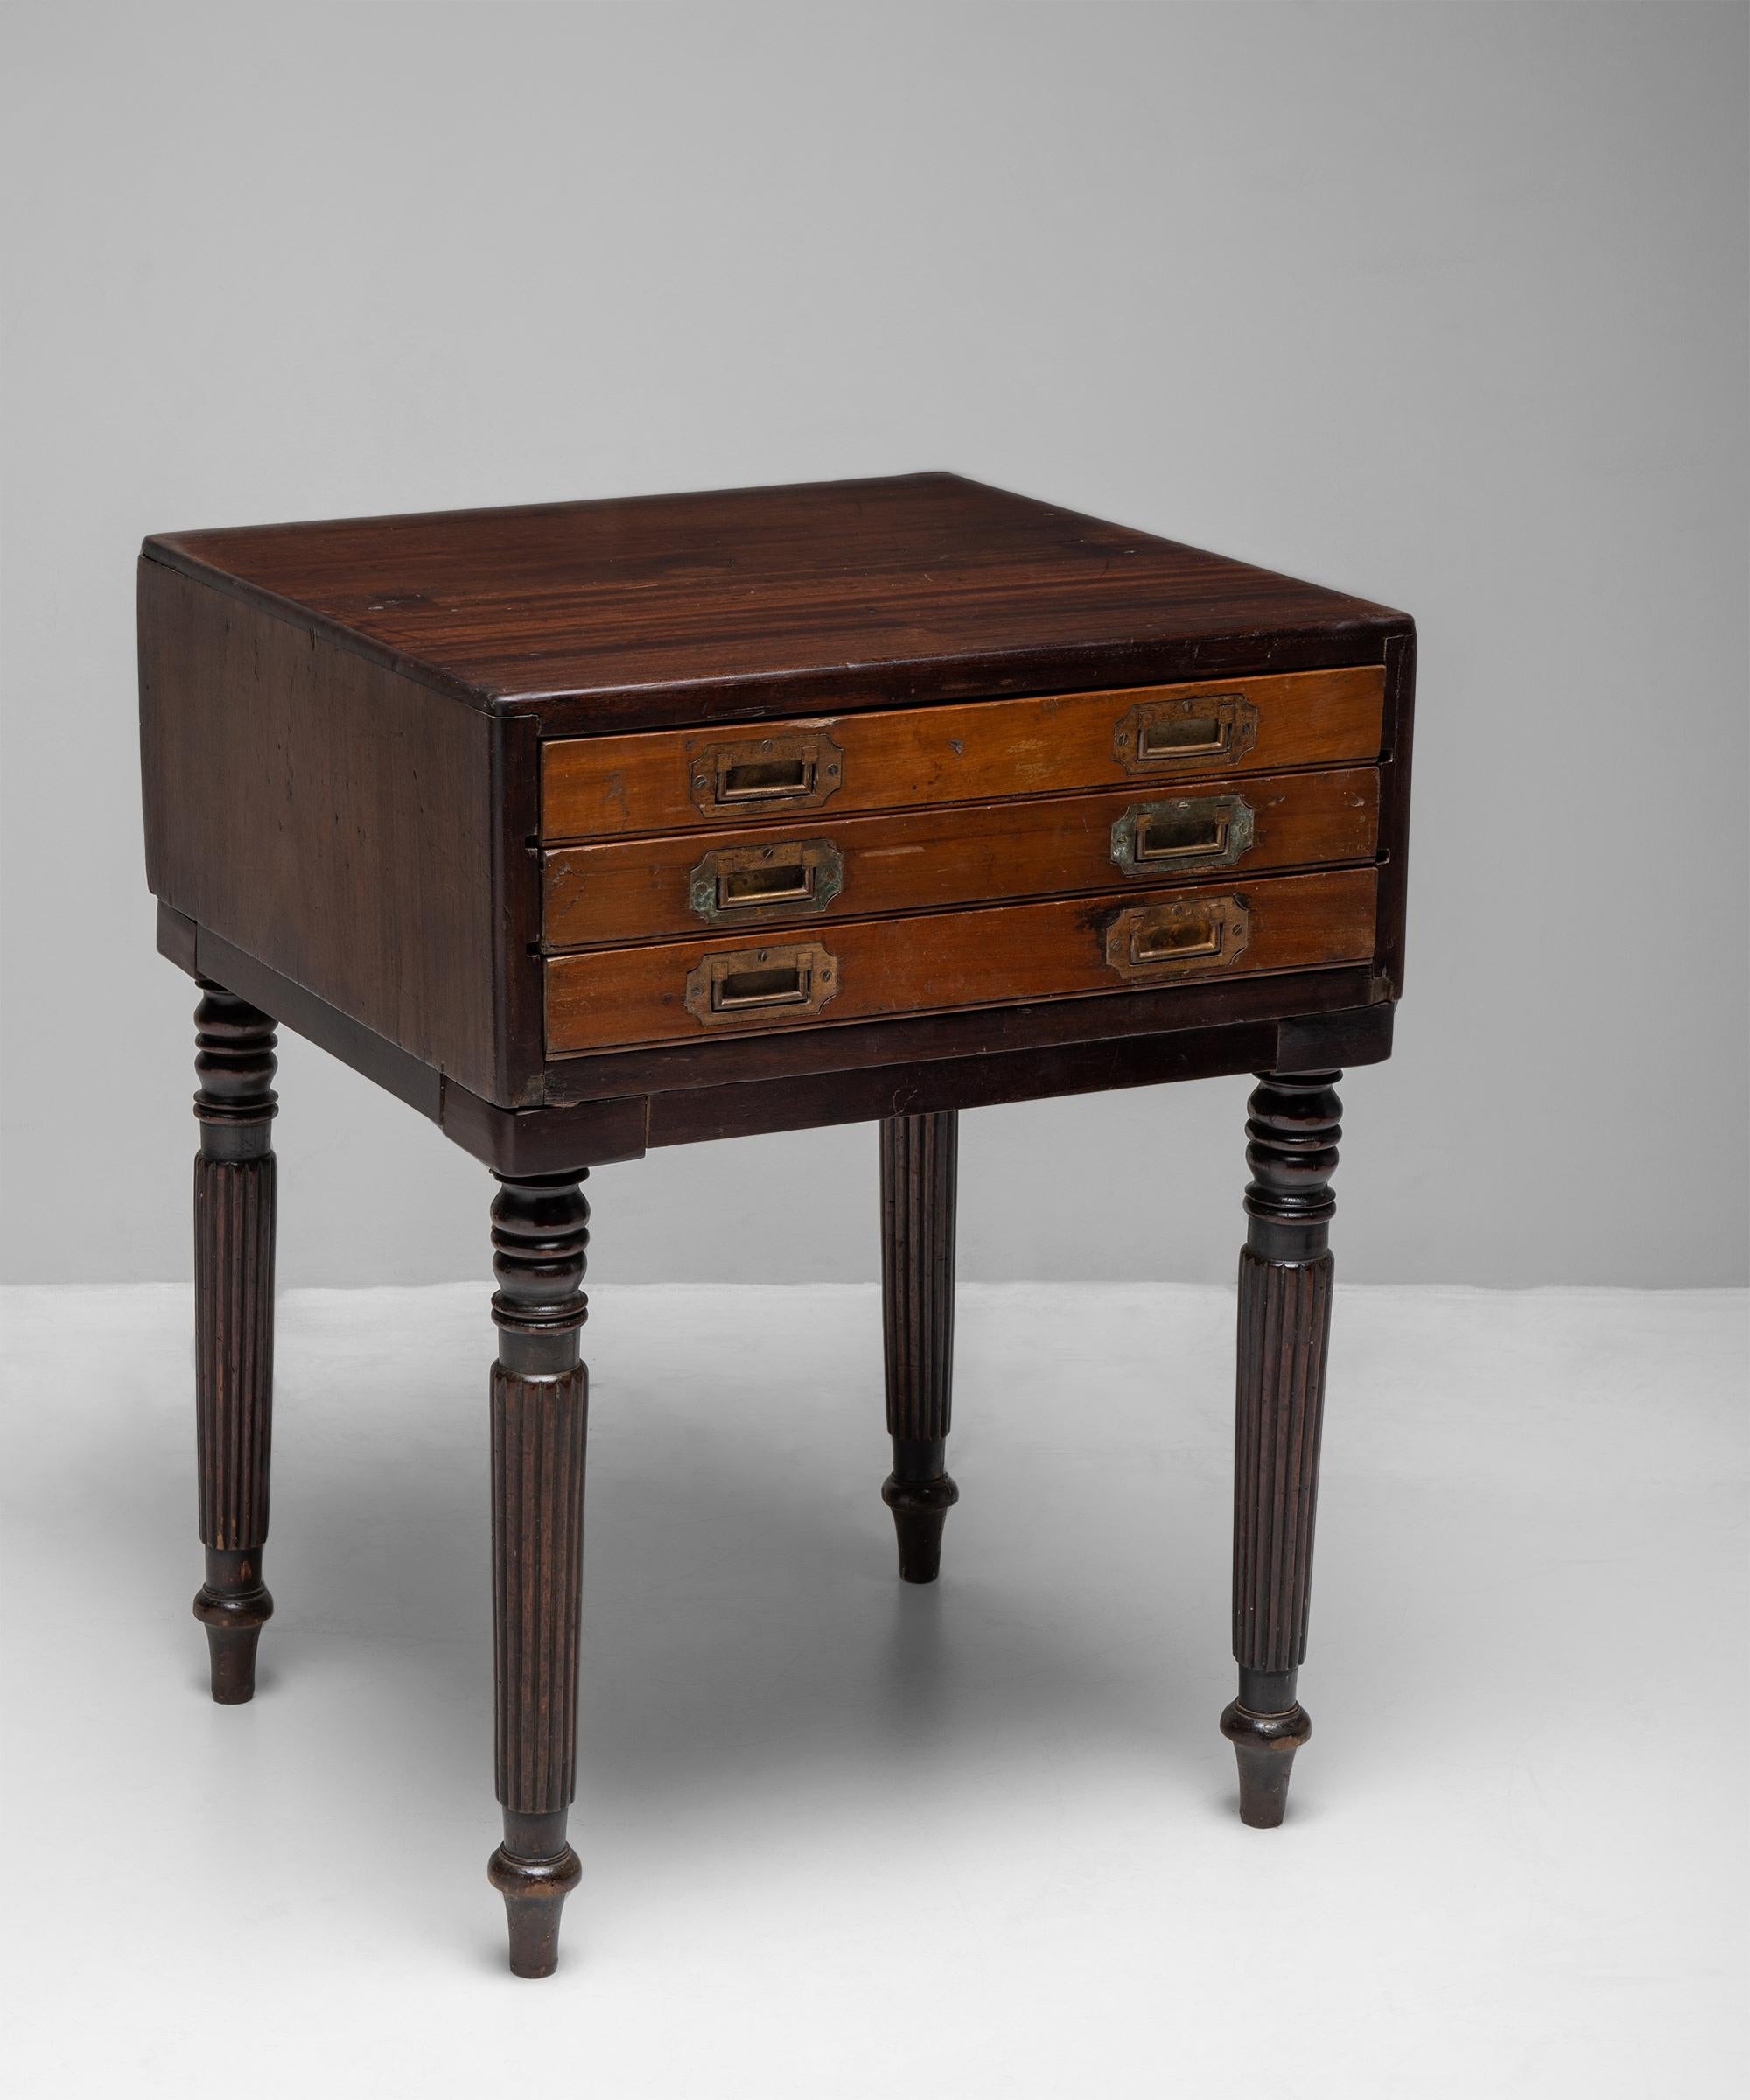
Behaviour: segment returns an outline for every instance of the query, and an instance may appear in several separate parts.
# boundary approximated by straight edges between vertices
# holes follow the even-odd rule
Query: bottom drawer
[[[808,939],[696,940],[554,956],[546,962],[546,1040],[550,1057],[639,1045],[1044,999],[1362,961],[1373,954],[1376,872],[1368,868],[1253,881],[835,923],[809,930]]]

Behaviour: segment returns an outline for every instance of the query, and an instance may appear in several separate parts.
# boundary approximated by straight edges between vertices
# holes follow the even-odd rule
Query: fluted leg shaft
[[[512,1971],[532,1978],[554,1972],[563,1901],[580,1880],[580,1865],[565,1833],[574,1789],[588,1372],[579,1359],[588,1213],[577,1175],[502,1182],[492,1210],[499,1353],[491,1377],[496,1790],[503,1812],[504,1841],[489,1861],[488,1878],[506,1900]]]
[[[1282,1823],[1294,1754],[1311,1736],[1311,1720],[1297,1698],[1298,1668],[1305,1658],[1334,1265],[1327,1241],[1340,1112],[1334,1073],[1263,1074],[1250,1102],[1248,1160],[1254,1176],[1245,1198],[1250,1222],[1239,1272],[1232,1635],[1239,1672],[1238,1698],[1223,1712],[1221,1727],[1236,1750],[1242,1821],[1257,1828]]]
[[[880,1125],[883,1291],[887,1427],[893,1444],[893,1468],[881,1492],[895,1520],[901,1578],[925,1584],[937,1579],[946,1514],[958,1499],[959,1489],[946,1470],[946,1445],[950,1425],[955,1288],[957,1115],[948,1111],[886,1117]]]
[[[212,1696],[220,1704],[244,1703],[254,1696],[257,1639],[274,1606],[262,1577],[262,1553],[268,1530],[274,1324],[273,1308],[276,1168],[269,1132],[276,1110],[275,1025],[268,1016],[207,980],[200,980],[202,996],[197,1009],[196,1112],[202,1140],[194,1167],[197,1460],[200,1535],[206,1550],[205,1579],[192,1606],[208,1637]]]

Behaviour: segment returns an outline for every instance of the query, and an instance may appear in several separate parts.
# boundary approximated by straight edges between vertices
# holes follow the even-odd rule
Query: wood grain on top
[[[260,603],[496,712],[570,699],[599,702],[566,729],[642,726],[676,718],[675,697],[718,690],[691,717],[808,710],[816,697],[855,705],[1159,676],[1380,660],[1384,635],[1409,631],[1404,617],[1358,599],[942,472],[881,480],[165,535],[146,540],[144,556]]]

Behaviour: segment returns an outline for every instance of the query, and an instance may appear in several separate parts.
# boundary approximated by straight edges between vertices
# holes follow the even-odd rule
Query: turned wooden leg
[[[1263,1074],[1249,1103],[1250,1228],[1239,1272],[1233,1599],[1234,1653],[1239,1666],[1239,1697],[1223,1713],[1221,1728],[1236,1750],[1242,1822],[1257,1828],[1282,1823],[1294,1753],[1311,1735],[1311,1719],[1297,1699],[1298,1669],[1305,1657],[1334,1264],[1327,1243],[1341,1111],[1334,1072]]]
[[[954,1324],[957,1115],[948,1111],[884,1118],[880,1129],[883,1294],[887,1424],[895,1461],[881,1493],[895,1520],[901,1578],[925,1584],[938,1578],[944,1520],[960,1492],[945,1467],[946,1440],[949,1432]]]
[[[492,1213],[497,1292],[492,1306],[500,1338],[491,1383],[497,1796],[503,1810],[504,1841],[489,1860],[488,1879],[504,1897],[508,1918],[510,1968],[519,1977],[542,1978],[556,1969],[561,1910],[582,1871],[565,1834],[574,1784],[588,1372],[579,1359],[588,1214],[578,1174],[514,1180],[503,1178]]]
[[[197,1447],[200,1535],[206,1550],[206,1577],[192,1609],[208,1634],[213,1699],[222,1704],[243,1703],[253,1698],[258,1633],[274,1608],[262,1578],[262,1552],[268,1530],[272,1379],[276,1159],[270,1144],[270,1124],[276,1111],[275,1026],[270,1018],[214,983],[200,978],[201,997],[196,1011],[198,1089],[194,1099],[201,1140],[194,1168]]]

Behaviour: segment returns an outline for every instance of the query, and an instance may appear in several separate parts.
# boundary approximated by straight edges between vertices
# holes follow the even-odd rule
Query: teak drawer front
[[[1368,767],[1198,784],[1142,800],[1135,790],[960,806],[740,830],[723,830],[551,850],[543,856],[543,935],[551,948],[704,935],[734,938],[745,928],[807,925],[973,903],[1088,892],[1148,883],[1223,878],[1228,867],[1243,873],[1372,859],[1377,838],[1379,774]]]
[[[647,1043],[1073,996],[1364,960],[1373,953],[1376,871],[1368,868],[1244,882],[998,906],[891,920],[860,920],[735,942],[726,936],[553,956],[545,963],[548,1053],[550,1057]]]
[[[542,746],[542,838],[558,841],[1003,798],[1127,785],[1145,800],[1183,780],[1376,760],[1381,743],[1384,669],[1365,667],[870,712],[766,724],[555,740]]]

